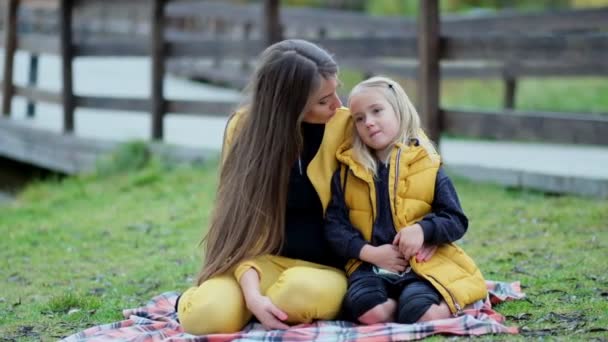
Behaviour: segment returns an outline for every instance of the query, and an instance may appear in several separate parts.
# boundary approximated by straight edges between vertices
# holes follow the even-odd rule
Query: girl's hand
[[[416,255],[416,261],[420,263],[426,262],[426,261],[430,260],[436,251],[438,247],[439,246],[433,245],[428,245],[424,244],[421,249],[420,249]]]
[[[409,264],[407,260],[403,258],[403,257],[399,250],[395,245],[388,244],[375,247],[370,245],[365,245],[360,254],[360,259],[373,264],[380,268],[394,272],[403,272]]]
[[[270,299],[266,296],[258,295],[251,298],[246,298],[247,307],[267,330],[272,330],[279,329],[284,330],[289,328],[289,326],[281,321],[287,320],[287,314],[274,305]]]
[[[395,237],[393,241],[393,245],[397,246],[405,259],[408,260],[419,252],[424,242],[424,236],[422,228],[419,224],[415,224],[410,226],[402,228]]]

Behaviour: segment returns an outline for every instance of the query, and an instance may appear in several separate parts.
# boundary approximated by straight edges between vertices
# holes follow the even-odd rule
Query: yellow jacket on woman
[[[439,155],[430,156],[422,146],[406,145],[398,143],[390,153],[388,188],[392,217],[396,231],[414,224],[423,219],[425,215],[431,213],[434,196],[436,176],[440,166]],[[481,273],[471,258],[459,247],[451,243],[440,245],[431,259],[423,263],[417,263],[415,257],[411,258],[410,265],[415,273],[431,283],[440,293],[447,303],[453,313],[458,312],[467,305],[486,297],[487,293],[486,285]],[[373,225],[377,215],[376,192],[374,174],[355,161],[353,154],[352,143],[348,141],[341,145],[336,154],[338,160],[345,165],[341,174],[345,200],[350,221],[355,228],[360,231],[366,241],[371,241]],[[347,273],[351,274],[362,262],[357,259],[351,259],[346,266]]]

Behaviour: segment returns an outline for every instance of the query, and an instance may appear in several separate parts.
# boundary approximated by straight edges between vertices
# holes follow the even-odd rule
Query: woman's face
[[[339,82],[335,76],[326,79],[321,77],[320,87],[311,96],[307,105],[307,109],[304,114],[303,121],[309,123],[313,123],[322,124],[327,123],[336,112],[336,110],[342,106],[342,104],[336,92],[339,84]]]

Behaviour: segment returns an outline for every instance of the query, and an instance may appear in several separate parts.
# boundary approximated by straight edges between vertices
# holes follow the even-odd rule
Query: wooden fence
[[[477,77],[503,77],[507,85],[506,103],[512,108],[516,77],[524,75],[608,75],[608,9],[558,12],[547,14],[501,15],[490,18],[439,18],[437,0],[421,0],[420,22],[396,18],[376,18],[354,13],[312,10],[279,10],[278,0],[267,0],[261,5],[229,5],[216,2],[173,0],[132,0],[149,8],[147,25],[138,25],[131,32],[145,32],[143,40],[116,35],[110,37],[83,33],[83,19],[76,17],[84,6],[113,3],[121,6],[125,2],[92,0],[55,0],[52,6],[45,2],[54,14],[57,32],[44,35],[32,32],[18,33],[19,6],[29,6],[33,0],[5,0],[3,45],[5,50],[2,112],[10,116],[12,95],[22,96],[31,101],[44,101],[63,105],[63,130],[67,135],[74,130],[74,112],[77,107],[127,110],[149,112],[152,118],[152,139],[163,139],[163,116],[168,112],[193,115],[228,114],[236,104],[231,102],[173,100],[164,98],[163,80],[169,59],[188,58],[213,60],[216,66],[224,60],[242,61],[243,69],[271,42],[284,37],[301,37],[316,42],[335,54],[340,63],[372,72],[383,72],[416,77],[418,81],[419,108],[431,137],[437,142],[442,132],[474,137],[508,139],[527,139],[565,143],[608,144],[608,116],[579,113],[540,113],[509,110],[493,112],[439,108],[439,86],[441,78],[462,75]],[[72,74],[74,59],[92,56],[149,56],[153,62],[149,98],[116,98],[97,96],[80,96],[73,93]],[[56,54],[62,56],[62,93],[53,93],[30,85],[22,87],[12,83],[14,53],[18,48],[36,54]],[[448,64],[453,62],[489,66],[480,68],[453,67]]]

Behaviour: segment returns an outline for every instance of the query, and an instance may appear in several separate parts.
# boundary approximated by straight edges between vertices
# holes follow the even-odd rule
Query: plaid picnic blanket
[[[217,334],[202,336],[196,336],[185,333],[178,322],[174,306],[179,293],[173,292],[164,293],[154,298],[143,307],[124,310],[123,314],[126,319],[122,321],[93,327],[65,338],[63,342],[116,340],[121,341],[166,341],[211,342],[234,341],[396,341],[416,340],[435,334],[468,335],[477,335],[502,333],[513,334],[518,333],[518,328],[503,325],[504,317],[492,309],[492,305],[508,300],[524,298],[519,282],[509,283],[488,281],[489,298],[466,310],[463,315],[453,318],[422,323],[408,324],[387,323],[364,326],[344,321],[318,321],[314,323],[294,326],[287,330],[266,331],[259,323],[250,323],[241,332],[229,334]]]

